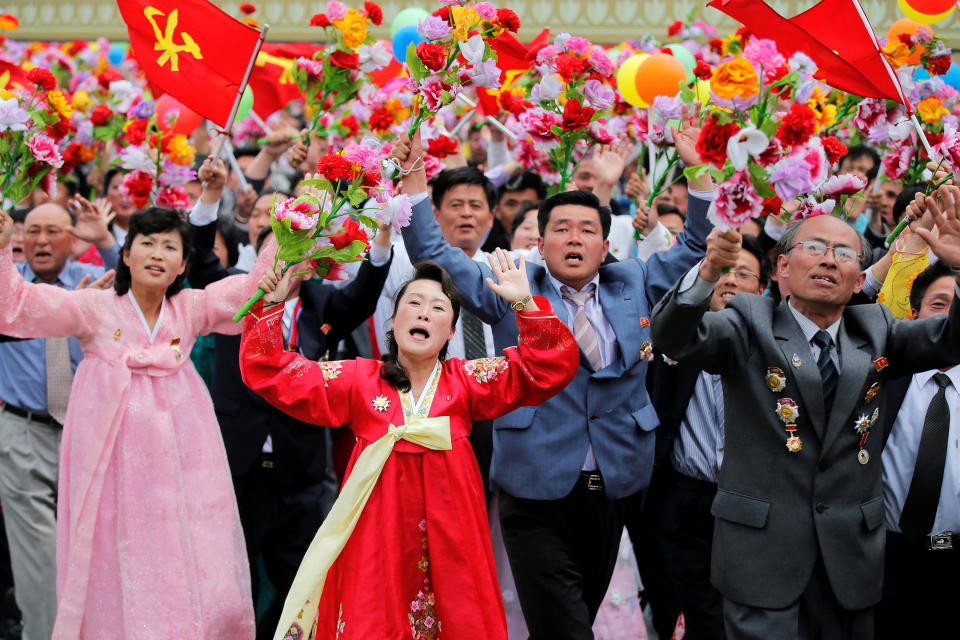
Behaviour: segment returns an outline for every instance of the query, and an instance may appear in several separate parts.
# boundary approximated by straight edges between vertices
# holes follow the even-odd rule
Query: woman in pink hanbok
[[[252,639],[255,635],[248,562],[228,465],[211,399],[188,356],[197,336],[212,332],[240,333],[231,317],[253,291],[274,251],[267,247],[252,274],[229,277],[202,290],[183,289],[183,275],[190,249],[189,226],[173,209],[151,208],[132,217],[114,289],[69,291],[54,286],[26,283],[14,269],[9,243],[13,225],[8,215],[0,211],[0,333],[21,338],[78,337],[86,356],[76,371],[64,427],[60,462],[57,547],[58,608],[53,639],[103,639]]]

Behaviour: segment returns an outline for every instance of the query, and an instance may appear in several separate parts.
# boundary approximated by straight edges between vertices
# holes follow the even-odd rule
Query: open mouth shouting
[[[409,334],[413,340],[420,342],[424,342],[430,339],[430,334],[428,330],[423,327],[415,327],[409,330]]]
[[[577,266],[583,264],[584,260],[584,255],[582,251],[578,250],[572,250],[564,253],[564,260],[565,264],[572,266]]]

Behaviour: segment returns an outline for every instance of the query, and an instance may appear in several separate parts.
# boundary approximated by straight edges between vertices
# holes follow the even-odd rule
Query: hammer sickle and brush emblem
[[[179,15],[177,9],[171,11],[166,20],[165,28],[162,32],[156,20],[156,16],[164,16],[163,12],[153,6],[149,6],[144,9],[144,15],[152,26],[157,41],[154,45],[154,49],[162,52],[156,61],[161,68],[169,62],[171,71],[179,71],[179,55],[183,53],[190,54],[196,59],[203,59],[200,48],[191,36],[183,30],[176,34]],[[177,34],[181,40],[180,44],[175,43],[174,39]]]

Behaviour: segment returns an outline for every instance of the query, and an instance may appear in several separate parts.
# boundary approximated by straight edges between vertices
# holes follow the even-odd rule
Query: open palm
[[[960,268],[960,188],[953,186],[943,186],[926,199],[927,212],[931,214],[937,226],[939,237],[929,230],[922,228],[917,228],[916,233],[928,243],[932,251],[945,263],[954,268]]]

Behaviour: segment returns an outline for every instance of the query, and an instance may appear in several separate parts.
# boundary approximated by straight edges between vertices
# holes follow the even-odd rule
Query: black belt
[[[717,491],[717,485],[718,484],[695,478],[675,471],[674,476],[675,486],[689,490],[699,495],[711,497],[716,495]]]
[[[34,412],[28,411],[10,404],[4,404],[0,409],[0,411],[5,411],[30,421],[60,429],[62,426],[58,421],[51,416],[39,414]]]
[[[584,487],[589,491],[604,492],[604,483],[601,475],[599,472],[589,471],[582,471],[581,470],[577,485]]]
[[[908,541],[902,533],[887,531],[888,537],[894,536],[902,540],[905,545],[924,550],[933,551],[951,551],[955,553],[960,551],[960,534],[951,532],[929,535],[914,543]]]

